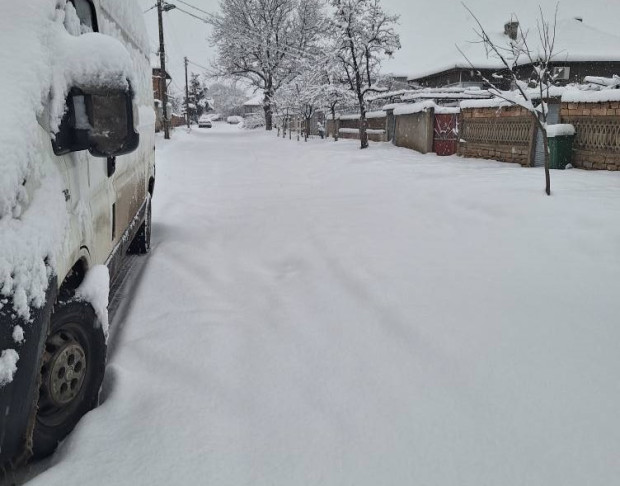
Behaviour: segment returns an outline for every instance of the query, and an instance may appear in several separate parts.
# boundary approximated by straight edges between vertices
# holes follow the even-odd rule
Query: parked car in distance
[[[202,115],[199,119],[198,123],[198,127],[201,128],[212,128],[212,122],[209,116],[207,115]]]
[[[239,116],[229,116],[227,119],[227,123],[230,124],[238,124],[242,122],[243,120],[243,118]]]

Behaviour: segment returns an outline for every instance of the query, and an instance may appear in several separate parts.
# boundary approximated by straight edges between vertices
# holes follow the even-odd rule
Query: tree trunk
[[[265,126],[267,131],[271,131],[273,128],[273,115],[272,96],[273,94],[270,87],[267,87],[264,91],[263,107],[264,111],[265,119]]]
[[[360,118],[359,129],[360,137],[361,149],[366,149],[369,145],[368,141],[367,126],[366,113],[366,109],[363,97],[358,91],[358,99],[360,110]]]
[[[335,141],[338,141],[338,134],[339,136],[336,120],[335,110],[335,106],[331,107],[332,120],[333,126],[332,124],[333,133],[333,137]]]
[[[546,130],[543,130],[543,137],[545,156],[544,168],[545,170],[545,191],[548,196],[551,195],[550,184],[550,157],[548,141]]]
[[[533,113],[532,114],[537,124],[539,129],[542,133],[543,139],[544,154],[545,184],[545,191],[547,195],[551,195],[550,182],[550,158],[548,140],[547,136],[547,132],[543,123],[539,119],[537,114]]]
[[[272,108],[271,104],[267,102],[267,98],[265,98],[265,103],[263,106],[265,118],[265,123],[266,129],[267,131],[271,131],[273,127],[273,115]]]

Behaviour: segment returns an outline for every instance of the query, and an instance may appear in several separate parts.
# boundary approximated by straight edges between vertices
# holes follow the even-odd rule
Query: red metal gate
[[[443,156],[452,155],[457,152],[458,136],[458,114],[435,114],[434,119],[434,128],[433,151],[438,155]]]

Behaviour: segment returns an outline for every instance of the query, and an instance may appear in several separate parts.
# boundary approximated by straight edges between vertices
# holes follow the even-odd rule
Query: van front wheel
[[[149,197],[146,209],[145,218],[136,235],[130,245],[128,251],[129,254],[145,254],[149,252],[151,247],[151,201]]]
[[[54,452],[58,443],[70,433],[83,415],[97,406],[99,393],[105,370],[106,350],[106,342],[102,327],[98,321],[91,305],[81,301],[71,301],[57,305],[51,317],[50,330],[45,346],[42,363],[41,376],[37,414],[33,435],[33,456],[44,457]]]

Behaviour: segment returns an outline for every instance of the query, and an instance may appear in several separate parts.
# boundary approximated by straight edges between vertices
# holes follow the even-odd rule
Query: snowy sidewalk
[[[31,484],[132,485],[297,486],[606,485],[614,484],[620,476],[620,388],[618,384],[620,328],[620,173],[552,172],[552,198],[545,197],[543,172],[500,163],[420,155],[408,150],[375,144],[361,152],[354,141],[312,141],[304,143],[216,124],[213,130],[176,131],[170,144],[159,139],[153,227],[154,248],[108,372],[105,404],[87,416],[57,454],[54,465]]]

